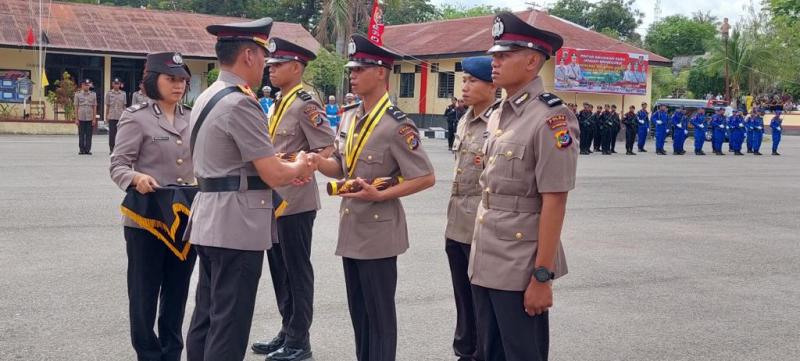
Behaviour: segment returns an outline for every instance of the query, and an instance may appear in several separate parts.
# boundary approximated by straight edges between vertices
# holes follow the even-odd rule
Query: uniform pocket
[[[530,219],[530,214],[522,214],[510,212],[505,212],[495,223],[497,236],[499,239],[511,241],[538,241],[538,223],[521,221],[521,216]]]
[[[358,159],[358,163],[356,166],[356,172],[362,175],[362,178],[374,178],[388,175],[376,174],[376,170],[380,169],[384,159],[384,153],[371,149],[363,149]]]
[[[287,136],[292,137],[296,135],[296,129],[294,128],[290,128],[286,127],[288,128],[278,128],[275,133],[275,136]]]
[[[495,169],[499,174],[498,175],[507,178],[516,178],[515,175],[523,171],[524,169],[522,161],[525,158],[526,146],[522,144],[514,143],[505,141],[497,143],[496,152],[494,155]]]
[[[247,202],[248,208],[255,209],[267,209],[272,208],[272,202],[271,198],[269,194],[263,191],[259,191],[253,192],[254,191],[245,192],[244,196]]]
[[[397,208],[394,202],[377,202],[370,205],[356,221],[360,223],[368,223],[385,222],[393,220],[396,216]]]

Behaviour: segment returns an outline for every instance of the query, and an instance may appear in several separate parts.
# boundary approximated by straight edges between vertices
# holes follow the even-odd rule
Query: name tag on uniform
[[[171,138],[169,136],[157,137],[156,136],[152,137],[152,139],[153,142],[160,141],[167,141]]]

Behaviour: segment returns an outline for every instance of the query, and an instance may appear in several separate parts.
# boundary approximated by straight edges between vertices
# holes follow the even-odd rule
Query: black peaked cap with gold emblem
[[[269,58],[266,63],[271,64],[292,61],[297,61],[305,65],[310,61],[316,60],[316,55],[311,51],[303,47],[284,39],[275,37],[274,38],[270,38],[267,49],[269,52]]]
[[[555,33],[537,28],[509,12],[504,12],[497,15],[494,20],[492,28],[492,35],[494,39],[494,45],[488,51],[488,53],[511,51],[523,48],[536,50],[546,55],[547,58],[554,55],[563,45],[563,38],[559,35]]]
[[[267,49],[268,38],[274,21],[268,17],[253,21],[237,23],[214,25],[210,25],[206,27],[207,32],[217,37],[217,41],[233,41],[250,40]]]
[[[161,53],[153,53],[147,55],[145,66],[145,71],[170,75],[185,78],[191,78],[191,74],[187,66],[184,62],[181,54],[176,52],[163,52]]]
[[[390,69],[395,60],[400,58],[401,56],[383,47],[373,43],[367,38],[359,34],[353,34],[348,47],[349,62],[344,67],[377,66],[382,66]]]

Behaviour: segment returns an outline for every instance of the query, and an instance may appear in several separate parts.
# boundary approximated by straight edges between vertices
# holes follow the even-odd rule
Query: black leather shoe
[[[647,152],[647,150],[643,148],[641,148],[637,151],[642,152]]]
[[[781,155],[777,152],[772,152],[772,155],[775,156],[779,156]]]
[[[282,348],[285,342],[285,338],[282,336],[275,336],[271,341],[267,342],[257,342],[252,344],[251,348],[255,354],[260,354],[267,355],[272,353]]]
[[[757,156],[759,156],[763,154],[757,151],[753,152],[753,154]]]
[[[742,156],[744,155],[743,153],[736,151],[738,152],[733,153],[738,156]]]
[[[285,346],[276,351],[271,353],[266,357],[266,361],[301,361],[311,359],[312,353],[309,348],[296,348]]]

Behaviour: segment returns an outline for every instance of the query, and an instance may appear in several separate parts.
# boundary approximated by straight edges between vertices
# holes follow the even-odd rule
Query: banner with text
[[[647,88],[648,56],[644,54],[611,52],[568,48],[562,48],[556,53],[554,78],[555,78],[555,91],[604,93],[639,95],[645,95]]]

